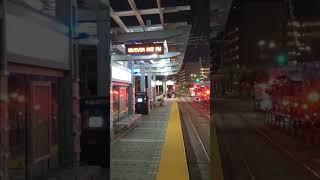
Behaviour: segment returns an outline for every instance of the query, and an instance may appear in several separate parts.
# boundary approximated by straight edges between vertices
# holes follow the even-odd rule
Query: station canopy
[[[110,0],[110,12],[106,12],[109,4],[107,0],[77,0],[77,31],[79,34],[83,33],[89,36],[78,40],[79,44],[84,45],[98,45],[97,32],[97,24],[102,23],[99,21],[105,21],[108,23],[105,19],[99,19],[97,15],[99,13],[109,13],[110,17],[111,50],[111,63],[118,63],[126,66],[129,59],[134,60],[134,71],[135,75],[139,75],[142,67],[145,71],[145,75],[173,75],[179,72],[184,58],[191,30],[191,0]],[[20,1],[36,10],[40,11],[50,16],[55,16],[56,0],[20,0]],[[126,46],[132,44],[147,44],[153,43],[162,44],[163,48],[160,53],[149,54],[147,53],[138,55],[133,53],[127,54],[126,50]],[[147,49],[152,50],[150,47]]]
[[[118,63],[125,66],[128,66],[128,60],[134,60],[134,68],[133,73],[140,76],[141,68],[143,68],[146,75],[154,75],[158,76],[173,75],[179,72],[182,65],[189,39],[191,28],[190,22],[191,20],[191,0],[110,0],[110,14],[111,57],[112,63]],[[97,32],[97,24],[99,20],[97,17],[97,4],[102,7],[98,7],[99,11],[107,8],[108,4],[106,0],[77,0],[78,7],[77,12],[77,33],[86,33],[89,37],[78,40],[79,44],[84,45],[98,45]],[[50,16],[55,16],[55,12],[56,0],[20,0],[27,5]],[[152,47],[149,45],[154,43],[162,45],[161,52],[134,54],[138,49],[131,49],[131,53],[127,54],[126,46],[133,45],[144,45],[148,44],[148,52],[152,52]]]
[[[183,61],[191,30],[191,26],[188,21],[190,21],[190,1],[172,1],[150,0],[146,1],[140,0],[111,0],[111,33],[112,41],[111,52],[112,52],[111,61],[126,65],[130,59],[134,62],[134,68],[133,73],[138,76],[141,75],[141,69],[143,69],[145,75],[166,76],[175,74],[179,72]]]

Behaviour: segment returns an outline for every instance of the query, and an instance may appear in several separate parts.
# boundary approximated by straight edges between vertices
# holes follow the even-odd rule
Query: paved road
[[[186,150],[187,159],[188,163],[188,167],[190,178],[192,180],[209,180],[210,158],[209,156],[210,152],[210,131],[209,118],[201,113],[189,103],[193,103],[193,99],[191,97],[183,96],[179,96],[179,100],[180,116],[182,119],[182,125]]]
[[[261,122],[257,121],[253,113],[253,106],[251,102],[225,100],[221,99],[216,101],[216,112],[214,115],[215,123],[216,121],[217,134],[220,147],[220,151],[224,176],[224,180],[303,180],[312,180],[317,179],[304,170],[299,165],[292,161],[266,141],[265,139],[256,133],[255,128],[263,124]]]

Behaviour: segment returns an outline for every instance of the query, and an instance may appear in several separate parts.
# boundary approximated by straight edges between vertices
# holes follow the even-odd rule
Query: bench
[[[141,114],[132,114],[134,115],[130,115],[124,118],[119,121],[115,122],[113,126],[114,130],[115,135],[116,134],[120,133],[125,130],[130,128],[132,126],[141,118]]]

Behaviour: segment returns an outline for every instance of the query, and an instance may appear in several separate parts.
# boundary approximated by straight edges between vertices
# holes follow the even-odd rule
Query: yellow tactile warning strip
[[[172,108],[169,116],[167,129],[164,143],[162,151],[156,179],[159,180],[189,180],[189,176],[186,157],[185,149],[181,125],[179,111],[177,101],[175,100],[172,105]]]
[[[211,160],[210,165],[211,163],[211,180],[222,180],[224,179],[223,174],[223,172],[221,160],[219,146],[216,130],[216,128],[213,120],[211,118],[211,136],[210,134],[211,142]]]

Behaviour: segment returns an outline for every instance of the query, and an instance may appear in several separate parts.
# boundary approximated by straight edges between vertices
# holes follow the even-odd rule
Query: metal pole
[[[6,43],[7,45],[6,36],[6,0],[1,0],[1,12],[0,16],[1,26],[0,28],[1,34],[0,33],[1,39],[1,47],[0,51],[1,55],[0,64],[0,180],[7,180],[9,179],[8,174],[8,167],[9,147],[9,135],[8,112],[8,96],[7,98],[8,90],[8,79],[7,64],[7,60],[6,53],[7,55]]]

